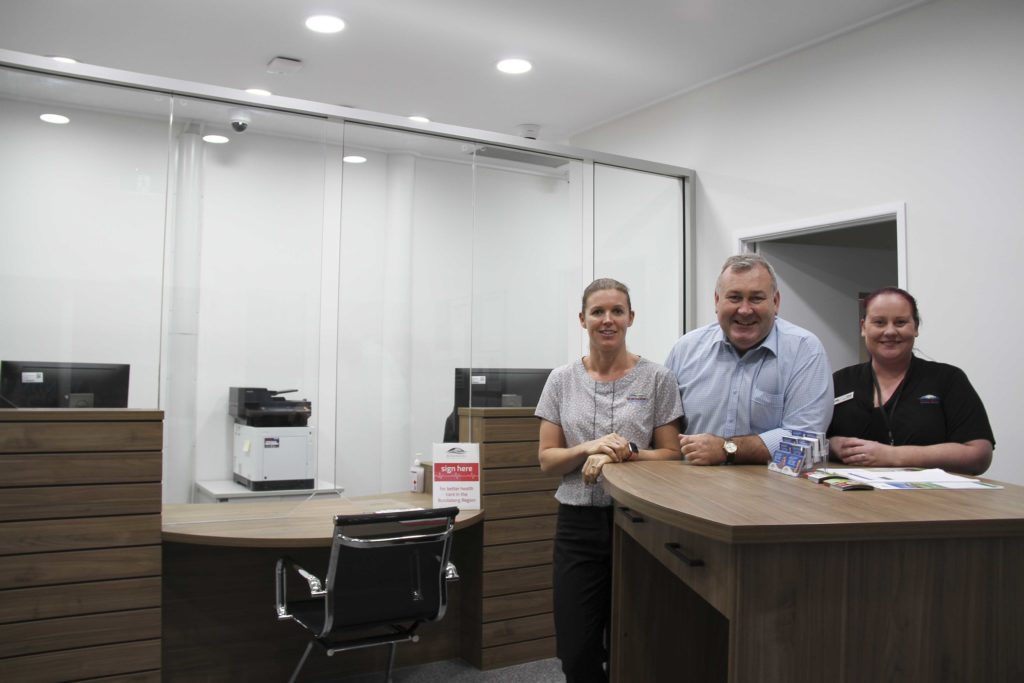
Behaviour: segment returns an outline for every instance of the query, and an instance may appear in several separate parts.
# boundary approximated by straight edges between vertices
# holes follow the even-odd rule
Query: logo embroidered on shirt
[[[629,394],[627,397],[627,401],[644,401],[648,400],[648,396],[637,394]]]

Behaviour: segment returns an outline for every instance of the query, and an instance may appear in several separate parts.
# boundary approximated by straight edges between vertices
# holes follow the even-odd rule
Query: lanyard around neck
[[[895,445],[893,430],[893,417],[910,372],[910,368],[908,367],[895,393],[891,398],[892,404],[887,412],[885,406],[882,400],[882,394],[879,381],[875,372],[872,364],[869,363],[874,388],[877,397],[878,407],[882,415],[888,435],[889,441],[889,445]]]

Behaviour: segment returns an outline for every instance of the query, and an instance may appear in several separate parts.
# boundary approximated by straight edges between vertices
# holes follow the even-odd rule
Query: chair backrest
[[[445,571],[450,553],[457,507],[357,515],[339,515],[335,517],[335,530],[326,581],[327,607],[323,635],[339,630],[386,623],[434,621],[443,617],[447,602]]]

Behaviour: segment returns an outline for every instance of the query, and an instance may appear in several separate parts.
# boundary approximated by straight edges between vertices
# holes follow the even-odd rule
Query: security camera
[[[248,111],[240,109],[232,109],[229,113],[229,118],[232,129],[241,134],[247,130],[252,119],[251,115]]]

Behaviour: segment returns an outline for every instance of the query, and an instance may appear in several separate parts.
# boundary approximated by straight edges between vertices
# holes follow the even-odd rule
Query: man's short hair
[[[777,277],[773,267],[763,256],[755,253],[744,253],[730,256],[726,260],[721,270],[716,283],[716,292],[721,295],[721,289],[722,275],[728,270],[735,273],[740,273],[749,271],[757,267],[762,267],[767,271],[770,277],[772,290],[771,293],[773,295],[778,292],[778,286]]]

